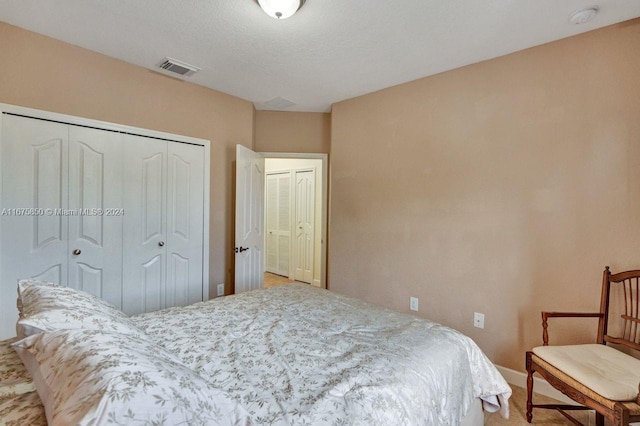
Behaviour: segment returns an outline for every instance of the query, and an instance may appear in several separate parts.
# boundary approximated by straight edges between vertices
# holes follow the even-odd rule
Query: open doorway
[[[265,247],[265,273],[276,273],[275,282],[280,276],[287,280],[305,282],[318,287],[326,288],[326,244],[327,220],[328,154],[282,153],[262,153],[265,159]],[[273,220],[276,207],[278,212],[277,220]],[[273,198],[274,191],[278,196],[278,200]]]
[[[289,253],[281,259],[289,258],[280,272],[286,278],[296,279],[326,289],[326,261],[328,158],[328,154],[266,153],[256,153],[238,144],[236,155],[235,267],[235,293],[263,287],[265,265],[273,259],[266,259],[265,248],[268,244],[280,244]],[[270,171],[288,173],[290,177],[288,189],[290,195],[306,201],[306,209],[304,203],[299,203],[289,209],[288,226],[284,225],[279,228],[289,229],[288,238],[272,238],[267,242],[266,204],[265,195],[267,183],[265,163],[268,159],[276,161]],[[294,238],[298,238],[299,244],[294,244]],[[269,179],[277,181],[276,176]],[[270,184],[278,186],[278,182]]]

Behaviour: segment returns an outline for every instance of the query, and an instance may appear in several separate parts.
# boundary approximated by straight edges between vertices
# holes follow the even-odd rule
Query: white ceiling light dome
[[[305,0],[256,0],[265,13],[273,18],[278,19],[285,19],[295,14],[298,9],[304,4]]]

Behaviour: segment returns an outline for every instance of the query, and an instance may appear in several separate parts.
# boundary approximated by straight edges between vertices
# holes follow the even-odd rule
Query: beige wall
[[[331,121],[331,115],[326,113],[285,112],[265,111],[256,111],[255,127],[256,129],[255,150],[261,152],[323,153],[329,153],[331,133],[330,129]]]
[[[252,147],[254,126],[254,109],[251,103],[228,95],[158,74],[143,68],[5,24],[0,22],[0,49],[4,62],[0,76],[0,102],[162,131],[211,140],[211,188],[210,295],[215,295],[215,284],[225,282],[230,292],[233,240],[232,231],[232,163],[235,159],[235,143]]]
[[[539,310],[595,310],[598,304],[600,273],[606,263],[616,270],[638,267],[636,243],[640,236],[640,56],[640,20],[636,20],[335,104],[332,114],[255,111],[248,102],[0,23],[0,50],[5,61],[0,78],[0,102],[197,137],[212,140],[211,281],[230,283],[232,235],[232,167],[236,142],[259,151],[331,153],[330,288],[407,312],[409,295],[420,297],[420,314],[459,329],[473,337],[496,363],[522,371],[525,350],[540,341]],[[473,311],[486,313],[486,330],[471,327]]]
[[[454,327],[473,337],[496,364],[524,371],[524,351],[541,342],[540,310],[594,310],[598,309],[601,273],[606,264],[614,271],[640,267],[638,252],[640,234],[640,19],[419,80],[336,104],[332,112],[331,169],[331,211],[329,263],[330,289],[408,312],[409,296],[419,297],[421,315]],[[485,313],[485,330],[472,328],[473,311]],[[595,324],[591,322],[588,337],[595,337]],[[586,327],[573,337],[585,336]]]

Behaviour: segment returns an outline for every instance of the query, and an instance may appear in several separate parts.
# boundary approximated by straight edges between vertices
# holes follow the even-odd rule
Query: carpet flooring
[[[509,401],[510,403],[510,419],[504,419],[498,414],[489,414],[485,413],[485,425],[490,426],[513,425],[529,425],[526,421],[526,389],[511,385],[513,392],[512,396]],[[534,409],[533,414],[533,420],[531,424],[538,425],[572,425],[573,423],[568,420],[557,411],[540,409]],[[576,411],[571,414],[585,425],[589,425],[589,412],[585,411]],[[558,402],[551,398],[537,394],[534,394],[533,402],[541,404]]]
[[[264,277],[263,283],[263,287],[266,288],[275,286],[279,285],[295,283],[296,281],[291,280],[285,277],[267,272],[265,272]]]

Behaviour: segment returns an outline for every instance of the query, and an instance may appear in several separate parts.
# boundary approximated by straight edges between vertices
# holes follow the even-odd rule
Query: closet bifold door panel
[[[168,147],[167,220],[167,271],[166,306],[183,306],[202,300],[204,227],[202,206],[204,202],[204,149],[200,146],[177,143],[170,143]]]
[[[149,138],[127,135],[125,139],[127,154],[124,159],[124,180],[127,184],[127,190],[124,197],[123,274],[123,310],[128,314],[135,314],[164,308],[163,292],[166,284],[166,257],[165,253],[166,235],[166,184],[167,142]]]
[[[124,179],[128,186],[124,196],[124,215],[123,310],[128,314],[142,313],[173,306],[180,306],[202,300],[203,232],[203,193],[204,175],[203,170],[204,150],[201,146],[162,141],[156,139],[127,135],[125,139],[127,150],[124,162]]]
[[[85,291],[109,302],[118,307],[122,307],[122,229],[123,223],[122,140],[122,134],[74,126],[70,126],[69,139],[69,212],[74,213],[68,216],[68,251],[69,257],[68,286]]]
[[[49,281],[66,283],[68,268],[68,222],[65,217],[52,215],[36,214],[41,208],[67,209],[67,175],[68,125],[47,122],[12,116],[4,116],[2,122],[1,166],[2,170],[2,202],[0,259],[2,272],[0,307],[1,323],[0,333],[3,338],[15,335],[15,325],[18,315],[16,304],[17,278],[33,278]]]
[[[269,272],[288,277],[290,276],[291,214],[291,172],[282,172],[280,173],[268,173],[266,176],[266,192],[265,196],[266,208],[266,244],[265,248],[266,256],[265,270]]]

